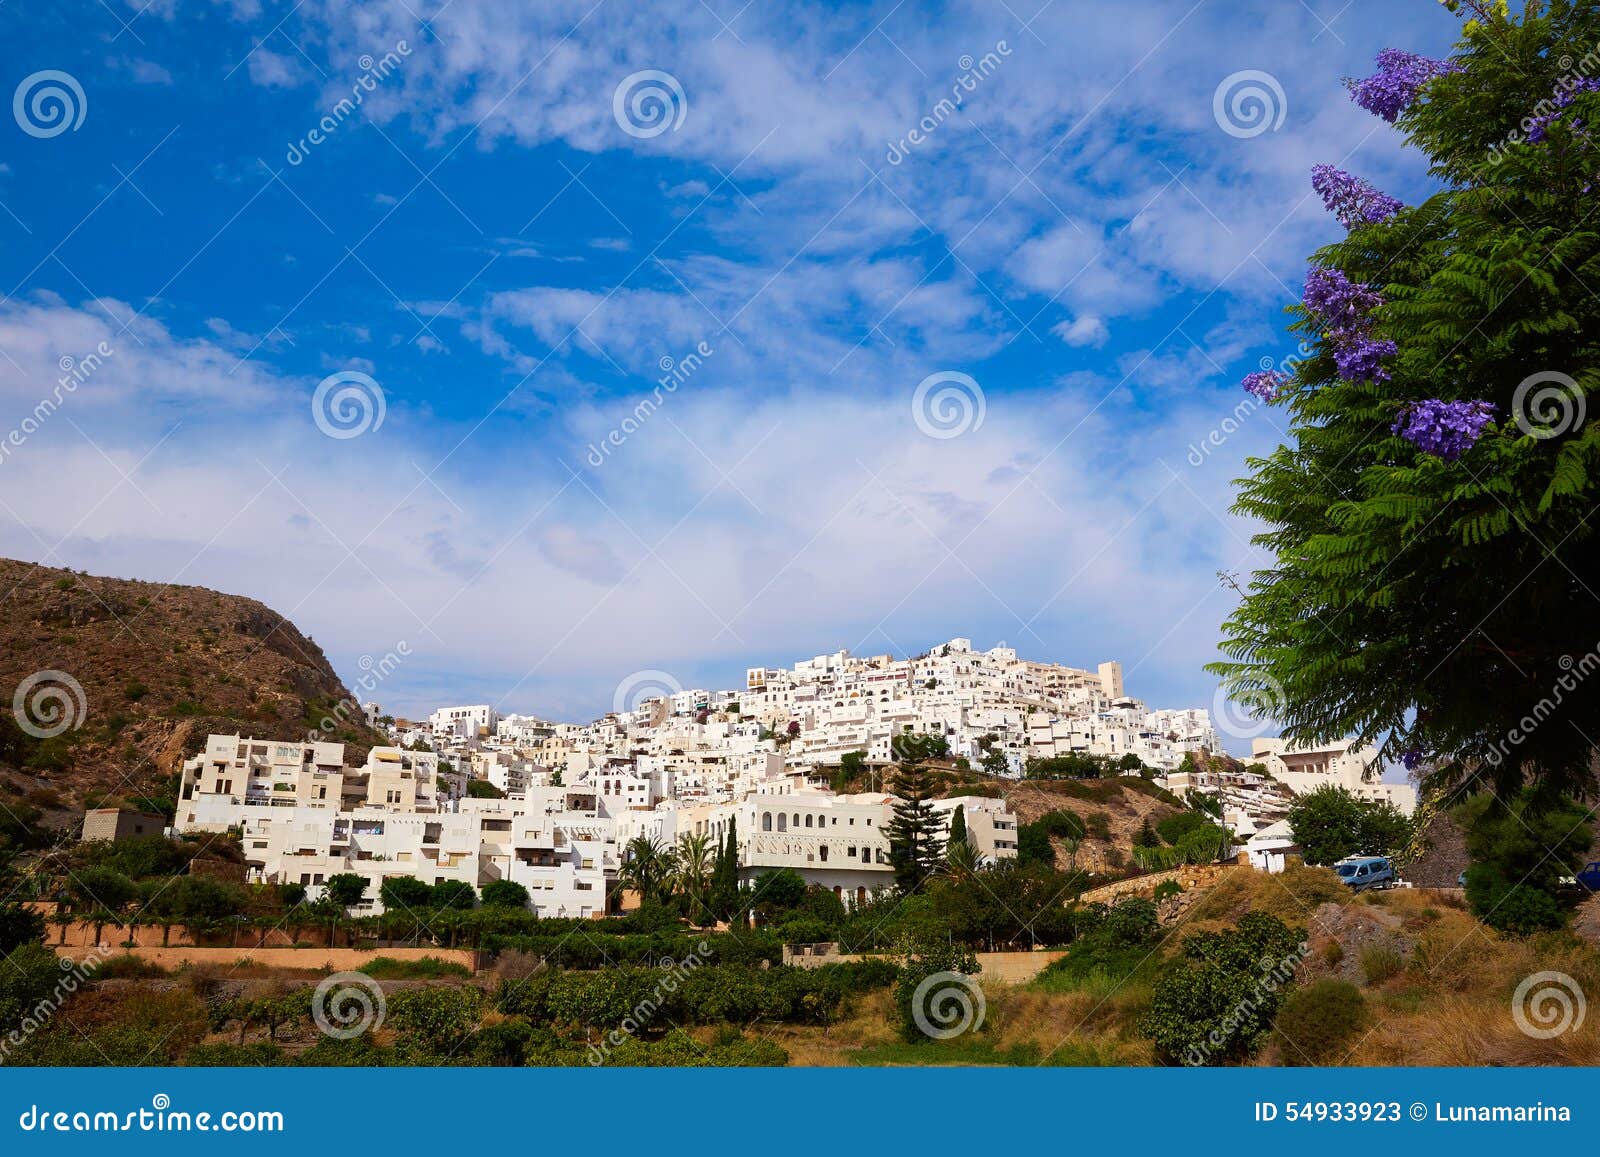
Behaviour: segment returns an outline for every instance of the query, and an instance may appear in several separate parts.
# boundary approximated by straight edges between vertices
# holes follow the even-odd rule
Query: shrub
[[[946,1015],[954,1010],[952,1002],[959,1002],[964,995],[970,1002],[971,994],[961,992],[957,982],[939,983],[920,995],[917,990],[925,981],[944,973],[970,978],[979,971],[975,953],[963,945],[934,943],[911,946],[894,990],[900,1035],[906,1042],[915,1043],[931,1039],[918,1022],[930,1023],[936,1028],[943,1027]]]
[[[1262,912],[1245,914],[1231,931],[1197,933],[1184,944],[1184,957],[1172,964],[1156,982],[1149,1007],[1140,1027],[1153,1041],[1162,1060],[1189,1066],[1217,1065],[1251,1056],[1270,1029],[1286,984],[1291,981],[1304,933]]]
[[[1400,972],[1405,965],[1401,954],[1392,948],[1374,945],[1362,949],[1360,956],[1361,969],[1367,984],[1372,985],[1379,984]]]
[[[1275,1029],[1282,1044],[1281,1055],[1283,1063],[1290,1065],[1336,1063],[1346,1056],[1356,1035],[1364,1028],[1367,1020],[1365,1001],[1359,989],[1344,980],[1324,979],[1288,993],[1276,1018]]]

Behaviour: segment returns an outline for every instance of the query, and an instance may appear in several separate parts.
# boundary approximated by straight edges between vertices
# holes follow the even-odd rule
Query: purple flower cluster
[[[1262,370],[1246,375],[1241,384],[1244,389],[1266,403],[1271,403],[1291,381],[1291,376],[1282,370]]]
[[[1574,97],[1579,93],[1600,91],[1600,78],[1582,77],[1555,95],[1549,102],[1549,107],[1555,110],[1530,119],[1525,139],[1529,143],[1542,143],[1546,138],[1548,126],[1562,114],[1573,102]],[[1571,126],[1577,130],[1583,126],[1581,120],[1574,119]]]
[[[1447,461],[1454,461],[1474,445],[1494,415],[1495,406],[1484,401],[1451,401],[1430,399],[1405,405],[1391,430],[1426,452]]]
[[[1414,770],[1422,763],[1424,757],[1421,749],[1413,747],[1401,753],[1401,760],[1407,771]]]
[[[1340,377],[1348,381],[1386,381],[1391,377],[1381,362],[1399,351],[1394,341],[1376,339],[1371,336],[1371,312],[1384,302],[1381,295],[1368,284],[1352,282],[1340,269],[1314,268],[1308,276],[1302,300],[1305,307],[1326,326]]]
[[[1385,49],[1378,54],[1375,61],[1379,70],[1375,75],[1362,80],[1345,80],[1355,102],[1362,108],[1392,123],[1414,102],[1422,86],[1435,77],[1460,70],[1458,64],[1432,59],[1398,49]]]
[[[1391,375],[1382,364],[1383,359],[1394,356],[1398,351],[1397,344],[1391,340],[1378,340],[1361,331],[1349,331],[1341,335],[1338,331],[1333,335],[1335,360],[1340,377],[1347,381],[1377,382],[1390,380]]]
[[[1365,180],[1332,165],[1320,164],[1312,168],[1312,187],[1322,198],[1326,207],[1349,229],[1385,221],[1404,207],[1403,203],[1377,189]]]
[[[1344,329],[1365,324],[1373,309],[1382,304],[1382,296],[1368,284],[1351,282],[1347,275],[1339,269],[1318,267],[1312,269],[1306,280],[1302,302],[1308,310],[1316,315],[1331,329]]]

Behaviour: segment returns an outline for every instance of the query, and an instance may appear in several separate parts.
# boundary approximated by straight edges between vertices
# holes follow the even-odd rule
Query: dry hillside
[[[353,699],[318,646],[284,617],[255,600],[199,588],[101,577],[0,559],[0,689],[13,696],[42,672],[66,674],[82,688],[82,697],[53,673],[34,685],[21,713],[0,712],[0,779],[47,809],[47,821],[67,822],[69,808],[89,802],[163,795],[182,758],[198,750],[208,733],[240,733],[280,739],[303,736],[331,716],[337,724],[327,737],[351,745],[346,757],[358,762],[380,737],[366,726],[358,710],[337,707]],[[53,708],[67,711],[75,725],[57,736],[40,738],[18,725],[24,718],[50,726],[56,718],[40,694],[66,687]]]

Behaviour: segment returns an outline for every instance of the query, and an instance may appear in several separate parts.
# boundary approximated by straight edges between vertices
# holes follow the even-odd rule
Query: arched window
[[[804,821],[805,827],[809,828],[813,827],[813,817],[809,814],[807,814]]]
[[[782,832],[787,831],[787,816],[780,812],[777,817],[777,831]]]
[[[767,832],[772,831],[772,817],[771,813],[762,813],[762,831]]]
[[[820,846],[820,862],[827,862],[829,850],[828,845],[824,844]]]

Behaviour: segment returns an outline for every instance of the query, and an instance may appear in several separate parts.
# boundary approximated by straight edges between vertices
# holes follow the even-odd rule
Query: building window
[[[780,812],[777,817],[777,831],[782,832],[787,831],[787,816]]]
[[[767,832],[772,831],[772,818],[771,813],[762,813],[762,831]]]

